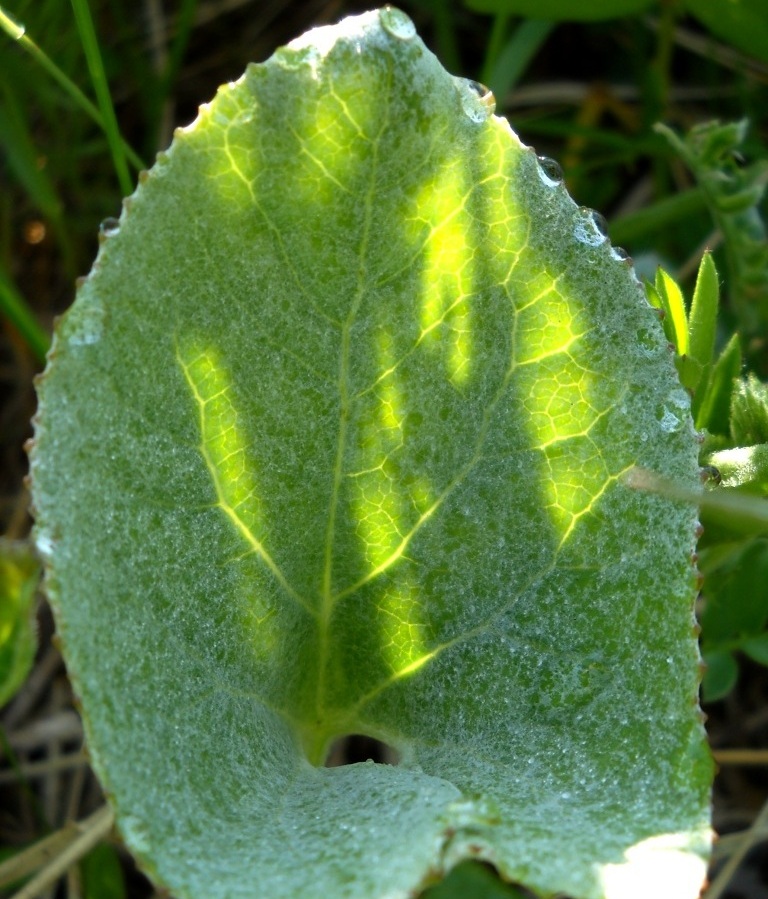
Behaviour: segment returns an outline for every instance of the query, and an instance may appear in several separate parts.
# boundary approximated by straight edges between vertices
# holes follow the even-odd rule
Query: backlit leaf
[[[557,176],[520,142],[480,87],[447,74],[400,12],[388,8],[309,33],[221,91],[159,159],[115,223],[108,224],[94,269],[61,324],[42,384],[32,463],[38,539],[70,671],[82,700],[91,756],[116,809],[119,828],[146,871],[181,899],[409,897],[467,857],[491,861],[506,878],[547,894],[597,897],[697,896],[708,845],[709,758],[696,704],[699,660],[693,625],[695,507],[629,488],[623,478],[638,464],[694,490],[699,482],[690,407],[659,325],[627,260],[613,250],[592,212],[576,207]],[[378,738],[399,751],[402,763],[323,767],[331,744],[348,733]]]

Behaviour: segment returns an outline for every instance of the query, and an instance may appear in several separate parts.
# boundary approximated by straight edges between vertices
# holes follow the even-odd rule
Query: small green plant
[[[698,895],[708,850],[711,764],[696,701],[700,663],[693,625],[695,504],[631,489],[626,480],[638,468],[696,492],[699,466],[689,395],[680,383],[662,329],[625,254],[611,246],[599,216],[571,201],[557,167],[520,143],[482,85],[449,75],[422,43],[406,15],[387,8],[308,33],[221,91],[145,176],[118,220],[104,222],[100,255],[57,331],[40,395],[32,462],[37,538],[71,676],[81,700],[90,750],[128,845],[151,876],[179,897],[407,896],[428,887],[465,859],[490,861],[503,876],[543,895],[565,893],[580,899]],[[352,733],[379,739],[400,754],[400,763],[325,767],[333,742]],[[708,337],[681,370],[698,382],[716,378]]]
[[[768,387],[752,373],[742,377],[741,341],[735,333],[714,360],[719,289],[717,274],[710,256],[705,254],[689,310],[679,286],[665,271],[659,269],[655,285],[647,287],[650,301],[665,312],[664,331],[677,353],[676,363],[682,384],[691,392],[693,420],[702,433],[701,459],[703,476],[710,488],[700,500],[705,528],[699,549],[699,563],[703,578],[702,602],[699,617],[702,629],[702,649],[706,667],[701,691],[705,702],[725,697],[738,682],[738,653],[768,665],[768,538],[768,513],[763,501],[768,493]],[[737,159],[738,148],[746,133],[746,123],[724,124],[713,122],[698,126],[682,139],[666,128],[660,128],[705,187],[712,216],[726,245],[732,313],[740,320],[740,333],[746,342],[764,330],[768,268],[764,227],[759,206],[765,191],[765,161],[743,166]]]

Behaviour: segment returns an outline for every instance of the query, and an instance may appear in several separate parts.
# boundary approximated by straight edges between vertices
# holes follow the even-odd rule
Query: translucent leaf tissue
[[[126,842],[146,872],[180,899],[408,897],[440,878],[463,858],[478,858],[543,896],[564,893],[579,899],[697,896],[708,854],[710,762],[697,702],[699,663],[693,615],[696,508],[628,487],[624,477],[637,466],[691,489],[697,484],[696,445],[688,395],[681,387],[656,314],[647,304],[626,254],[611,246],[599,217],[570,200],[556,165],[522,145],[483,87],[447,74],[399,10],[388,7],[310,32],[224,88],[174,140],[104,232],[97,260],[61,323],[42,379],[32,463],[37,539],[69,669],[81,700],[90,751]],[[399,751],[401,763],[324,767],[331,744],[348,733],[376,737]]]

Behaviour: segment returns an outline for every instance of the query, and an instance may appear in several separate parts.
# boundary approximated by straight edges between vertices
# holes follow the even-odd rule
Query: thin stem
[[[120,133],[93,21],[87,0],[72,0],[72,7],[102,118],[104,130],[109,144],[116,172],[123,195],[127,196],[133,189],[133,183],[129,172],[125,150]]]
[[[45,363],[46,355],[50,345],[50,337],[40,325],[23,297],[17,290],[0,266],[0,311],[17,329],[38,361]]]
[[[26,33],[25,27],[17,22],[0,5],[0,29],[32,56],[35,60],[59,85],[75,102],[80,109],[84,112],[106,133],[105,121],[100,111],[74,83]],[[121,139],[122,146],[125,155],[137,171],[146,167],[144,162],[126,142]]]
[[[108,834],[112,827],[114,820],[112,810],[107,806],[103,806],[88,818],[77,826],[78,836],[37,875],[12,897],[12,899],[33,899],[65,873],[70,866],[76,863],[82,858],[102,839]]]
[[[481,81],[490,87],[498,58],[504,45],[508,30],[511,14],[503,12],[499,12],[494,19],[482,69]]]

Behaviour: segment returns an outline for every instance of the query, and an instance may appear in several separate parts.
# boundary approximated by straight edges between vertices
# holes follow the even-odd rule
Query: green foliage
[[[81,861],[82,883],[83,888],[82,893],[84,899],[126,899],[126,889],[122,870],[117,852],[110,844],[102,843],[94,847]]]
[[[33,314],[11,280],[0,265],[0,311],[18,330],[25,339],[39,362],[44,363],[46,354],[50,344],[50,339],[37,322]]]
[[[581,0],[577,3],[572,0],[466,0],[468,7],[480,12],[512,14],[542,20],[565,21],[593,21],[635,14],[644,11],[654,4],[654,0]]]
[[[712,33],[748,54],[768,63],[768,7],[763,0],[699,0],[684,0],[685,9],[700,20]]]
[[[768,160],[761,158],[749,165],[740,165],[738,151],[745,138],[748,122],[733,123],[712,122],[696,126],[682,139],[664,125],[657,126],[691,169],[707,197],[713,217],[725,240],[730,300],[744,338],[749,339],[757,333],[764,333],[768,325],[768,241],[759,206],[763,198],[768,177]]]
[[[35,627],[35,595],[40,573],[38,563],[28,546],[0,539],[0,706],[4,705],[13,696],[24,681],[31,667],[37,643]]]
[[[765,509],[765,498],[768,494],[768,388],[751,373],[745,378],[731,378],[728,435],[704,443],[704,461],[718,471],[721,484],[717,491],[731,494],[742,503],[743,515],[736,504],[729,514],[712,514],[700,562],[704,576],[704,609],[701,617],[703,654],[708,666],[703,685],[703,697],[709,701],[726,695],[735,684],[738,674],[735,653],[739,651],[762,664],[768,663],[768,631],[765,611],[768,606],[766,567],[768,544],[764,536],[768,531],[765,521],[754,520],[755,507]],[[705,513],[703,520],[707,524],[709,515]],[[744,497],[745,492],[758,498]],[[741,540],[733,538],[743,533]]]
[[[738,334],[733,334],[713,365],[705,394],[702,396],[696,421],[697,426],[708,434],[715,437],[714,446],[722,445],[724,435],[730,434],[730,413],[732,396],[742,369],[742,354]],[[714,442],[708,439],[704,442],[707,449]]]
[[[698,561],[703,575],[702,650],[706,668],[701,691],[705,702],[720,699],[732,690],[738,679],[737,651],[763,663],[768,660],[768,541],[758,534],[768,533],[768,508],[742,497],[745,490],[763,497],[768,495],[768,388],[752,374],[741,379],[741,355],[738,336],[734,335],[713,364],[713,358],[719,295],[717,272],[710,256],[706,253],[702,260],[689,313],[680,286],[664,270],[659,270],[654,285],[646,285],[650,302],[664,312],[664,332],[676,351],[676,362],[682,385],[692,393],[692,409],[696,426],[705,432],[701,455],[703,475],[714,482],[713,490],[702,497],[702,514],[706,536]]]
[[[682,384],[692,395],[692,412],[697,427],[703,427],[703,419],[717,400],[710,394],[722,379],[713,377],[713,369],[726,364],[719,360],[713,365],[716,325],[719,300],[719,287],[716,269],[710,255],[705,254],[701,262],[689,314],[680,287],[669,274],[660,268],[653,286],[647,285],[647,292],[650,303],[664,312],[663,324],[666,336],[675,349],[677,370]]]
[[[667,4],[673,11],[689,13],[715,35],[747,54],[764,61],[768,61],[768,9],[763,0],[681,0],[676,4]],[[512,15],[559,22],[596,21],[640,14],[664,5],[657,0],[465,0],[467,6],[475,11],[498,15]]]
[[[504,877],[537,890],[592,899],[674,888],[676,898],[698,894],[708,842],[709,759],[696,704],[698,654],[691,625],[695,508],[627,488],[624,475],[639,465],[695,489],[698,463],[688,396],[680,387],[663,335],[627,260],[610,246],[593,213],[574,204],[557,176],[492,111],[492,97],[444,71],[403,14],[389,8],[308,34],[224,89],[174,141],[104,233],[98,260],[59,327],[41,391],[32,463],[38,541],[69,667],[82,703],[93,763],[108,791],[126,842],[155,879],[183,897],[404,896],[425,887],[465,858],[490,860]],[[379,738],[399,751],[402,764],[323,767],[331,743],[350,732]],[[695,339],[702,378],[709,338]],[[690,317],[706,333],[709,313]]]
[[[702,636],[702,650],[707,667],[702,686],[703,697],[707,702],[722,698],[734,687],[738,676],[738,667],[734,654],[739,651],[763,664],[768,663],[768,540],[759,538],[741,542],[721,543],[701,552],[701,565],[706,574],[704,589],[706,600],[701,616]]]
[[[748,363],[765,376],[760,350],[764,336],[764,233],[759,217],[765,174],[762,162],[743,168],[739,153],[753,160],[765,156],[765,93],[759,67],[744,55],[765,59],[765,4],[760,0],[688,0],[678,3],[567,3],[550,0],[527,5],[535,20],[518,19],[526,10],[514,1],[475,0],[467,6],[494,14],[493,20],[471,15],[445,2],[417,2],[419,19],[450,66],[490,84],[503,104],[513,86],[534,78],[546,97],[550,80],[586,90],[575,102],[566,90],[529,106],[517,103],[513,114],[517,129],[563,161],[569,185],[581,202],[614,211],[610,235],[640,258],[646,250],[672,271],[675,262],[698,253],[710,227],[701,213],[708,201],[725,238],[723,303],[749,325],[743,345]],[[19,1],[8,5],[29,28],[26,34],[0,11],[0,23],[17,43],[0,56],[0,138],[7,163],[3,224],[16,227],[19,215],[41,215],[60,258],[61,282],[66,284],[87,266],[96,222],[117,206],[115,171],[100,109],[78,89],[90,81],[70,7],[55,0]],[[678,335],[669,314],[663,324],[680,355],[676,361],[683,384],[693,392],[692,410],[697,428],[706,433],[699,461],[720,471],[721,487],[712,478],[701,498],[705,527],[700,563],[705,575],[702,622],[707,671],[705,698],[721,695],[736,681],[740,653],[764,662],[765,629],[750,619],[749,628],[726,629],[716,607],[731,602],[736,620],[751,596],[732,587],[746,578],[738,567],[759,557],[756,547],[765,537],[766,446],[762,425],[764,386],[753,373],[742,379],[743,353],[738,335],[724,332],[734,318],[721,320],[716,355],[711,348],[712,329],[698,322],[696,296]],[[122,126],[148,159],[153,156],[195,19],[196,0],[185,0],[169,22],[166,63],[158,68],[147,53],[143,19],[138,27],[118,4],[91,3],[94,19],[109,37],[100,50],[118,103]],[[752,120],[747,143],[743,144],[744,126],[725,125],[726,140],[706,138],[710,184],[686,188],[685,173],[669,178],[669,149],[649,132],[655,119],[684,122],[714,116]],[[22,297],[31,297],[44,318],[61,306],[62,288],[48,296],[28,283],[17,246],[5,229],[0,250],[0,308],[41,361],[49,340]],[[678,45],[690,21],[677,30],[676,16],[687,11],[730,48],[708,40],[692,53]],[[660,275],[667,302],[676,291],[677,312],[689,288]],[[486,869],[461,866],[455,872],[458,892],[470,890],[462,876],[488,877]],[[560,30],[555,23],[627,15],[632,17]],[[713,86],[709,96],[684,102],[685,86]],[[553,53],[567,33],[579,53]],[[646,10],[662,13],[652,33]],[[137,155],[123,142],[134,169],[142,167]],[[712,303],[700,307],[710,326]],[[253,47],[248,57],[262,59],[267,53]],[[622,47],[622,52],[601,55],[600,48]],[[191,87],[195,102],[208,88]],[[553,64],[559,57],[569,61],[559,69]],[[439,888],[453,889],[451,878]],[[594,71],[584,64],[594,56]]]
[[[674,348],[681,384],[693,394],[692,407],[696,426],[705,431],[701,454],[704,475],[714,481],[713,489],[702,497],[702,515],[706,534],[699,560],[703,576],[702,649],[706,667],[701,693],[705,701],[714,701],[727,695],[737,683],[739,671],[736,654],[740,652],[762,664],[768,664],[768,540],[762,535],[768,533],[768,509],[763,502],[768,493],[768,387],[752,373],[741,378],[741,355],[738,336],[734,335],[713,364],[719,289],[717,275],[710,256],[703,257],[689,314],[680,286],[665,272],[659,269],[654,286],[646,286],[651,303],[665,312],[664,331]],[[744,497],[745,492],[758,495],[760,502]]]
[[[465,862],[456,866],[440,884],[423,892],[423,899],[465,899],[469,897],[476,899],[524,899],[532,894],[520,890],[513,886],[501,883],[492,870],[478,863]]]
[[[750,373],[747,378],[737,383],[732,397],[730,427],[732,441],[737,447],[759,444],[768,444],[768,385],[760,382],[754,374]]]

